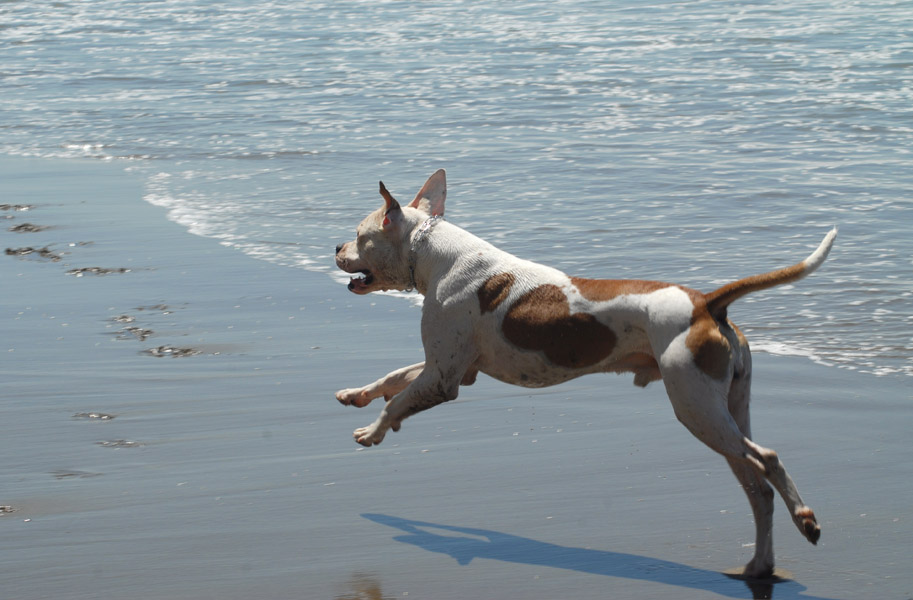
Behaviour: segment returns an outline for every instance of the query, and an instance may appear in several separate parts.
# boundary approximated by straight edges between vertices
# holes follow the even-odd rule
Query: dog
[[[380,444],[389,430],[398,431],[407,417],[457,397],[460,385],[472,385],[479,371],[509,384],[541,388],[596,372],[632,373],[637,387],[662,379],[677,419],[697,438],[725,458],[748,497],[756,525],[756,552],[741,574],[748,578],[769,578],[774,570],[772,539],[773,486],[784,500],[797,529],[814,545],[821,534],[814,512],[802,501],[795,484],[774,451],[751,441],[749,411],[751,356],[745,335],[726,317],[729,304],[748,294],[799,280],[816,270],[824,262],[838,233],[834,227],[810,256],[793,266],[735,281],[706,294],[683,286],[656,281],[583,279],[516,257],[443,220],[446,192],[445,171],[439,170],[431,176],[408,205],[402,206],[380,182],[384,204],[359,223],[355,240],[336,246],[335,262],[340,269],[352,275],[347,289],[360,295],[382,290],[416,290],[424,295],[421,326],[425,361],[395,371],[364,387],[339,390],[335,398],[344,405],[365,407],[375,398],[384,397],[386,404],[373,424],[355,430],[354,439],[365,447]]]

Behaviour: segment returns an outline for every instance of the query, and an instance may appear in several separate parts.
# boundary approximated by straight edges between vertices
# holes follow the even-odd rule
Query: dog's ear
[[[443,216],[446,193],[446,183],[445,172],[443,169],[439,169],[428,179],[409,206],[423,211],[431,216]]]
[[[387,230],[399,223],[402,219],[402,212],[401,207],[398,202],[386,188],[381,180],[379,184],[380,193],[385,202],[383,223],[383,228]]]

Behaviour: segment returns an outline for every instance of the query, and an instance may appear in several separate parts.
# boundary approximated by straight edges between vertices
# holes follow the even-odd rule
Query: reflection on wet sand
[[[475,557],[522,564],[547,566],[592,574],[654,582],[691,589],[703,590],[731,598],[771,599],[775,591],[778,600],[797,599],[823,599],[802,593],[807,589],[795,581],[779,578],[768,580],[745,580],[675,562],[627,553],[567,547],[489,530],[437,524],[378,514],[362,514],[363,518],[400,530],[407,535],[397,535],[393,540],[414,545],[429,551],[449,555],[461,565],[468,565]]]
[[[346,585],[348,589],[340,595],[336,596],[335,600],[390,600],[391,596],[384,596],[381,587],[380,580],[376,576],[367,574],[355,573]]]

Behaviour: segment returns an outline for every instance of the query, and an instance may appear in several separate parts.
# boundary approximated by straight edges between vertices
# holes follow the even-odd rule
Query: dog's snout
[[[335,249],[335,253],[338,254],[340,253],[343,247],[343,244],[337,244]]]

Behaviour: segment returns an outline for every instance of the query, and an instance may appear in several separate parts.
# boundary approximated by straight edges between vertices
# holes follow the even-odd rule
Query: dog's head
[[[360,295],[380,290],[405,290],[412,286],[409,255],[412,232],[431,216],[443,216],[446,193],[445,171],[441,169],[433,174],[407,206],[401,206],[380,182],[380,192],[385,204],[367,216],[357,227],[355,240],[336,246],[336,263],[339,268],[348,273],[361,275],[351,279],[348,285],[349,290]]]

